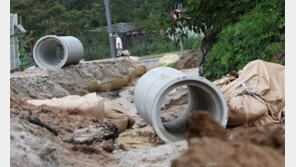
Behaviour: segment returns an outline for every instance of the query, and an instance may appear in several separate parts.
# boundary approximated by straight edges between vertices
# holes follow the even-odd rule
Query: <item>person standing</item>
[[[115,42],[117,51],[117,55],[118,57],[122,56],[121,49],[122,51],[122,41],[118,34],[115,34],[113,37],[115,38]]]

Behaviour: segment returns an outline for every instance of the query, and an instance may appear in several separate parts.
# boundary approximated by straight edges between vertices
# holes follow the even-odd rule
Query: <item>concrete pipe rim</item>
[[[39,67],[43,69],[53,68],[56,67],[60,68],[64,66],[68,58],[68,48],[66,44],[61,40],[59,36],[53,35],[46,35],[38,40],[35,45],[33,49],[33,57],[35,61],[38,66]],[[42,60],[41,61],[39,56],[40,48],[41,47],[43,42],[47,40],[53,40],[55,41],[63,47],[64,52],[63,56],[64,56],[57,65],[49,65],[45,63]]]
[[[167,143],[170,143],[186,139],[184,135],[184,139],[181,139],[177,137],[169,132],[168,132],[164,126],[164,124],[161,120],[160,115],[161,117],[161,106],[165,96],[176,87],[185,85],[188,87],[188,83],[187,85],[182,83],[185,82],[196,82],[196,85],[189,84],[190,86],[196,86],[198,87],[201,83],[207,86],[209,90],[212,89],[212,91],[216,93],[217,99],[219,99],[221,110],[225,112],[220,113],[220,120],[216,120],[225,128],[227,123],[228,117],[227,104],[225,100],[224,96],[220,90],[211,82],[206,79],[199,76],[188,75],[186,76],[180,77],[173,80],[169,82],[164,86],[162,90],[154,100],[152,108],[157,110],[155,111],[157,112],[152,112],[152,124],[156,132],[161,139]],[[189,101],[186,107],[186,108],[180,117],[176,118],[178,119],[183,115],[184,117],[188,108],[189,102]],[[192,100],[190,96],[188,100],[189,100]],[[188,92],[189,92],[189,88],[188,88]]]

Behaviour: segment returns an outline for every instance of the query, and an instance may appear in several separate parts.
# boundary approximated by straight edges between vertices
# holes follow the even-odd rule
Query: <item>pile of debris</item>
[[[201,58],[201,54],[200,51],[193,51],[195,52],[190,51],[186,53],[185,53],[177,63],[175,63],[173,67],[176,69],[180,70],[183,69],[187,69],[196,68],[200,67]]]
[[[99,143],[98,140],[104,141],[104,138],[112,138],[118,135],[112,124],[98,124],[97,120],[92,116],[81,113],[69,113],[51,109],[44,107],[36,107],[27,103],[23,100],[13,95],[12,94],[10,104],[11,111],[10,118],[10,162],[11,166],[96,166],[96,164],[104,165],[105,162],[115,160],[105,151],[103,151],[104,147],[107,150],[110,144]],[[66,136],[70,136],[72,134],[78,134],[74,129],[84,128],[88,128],[92,127],[96,129],[95,135],[96,141],[94,139],[92,143],[97,143],[97,148],[93,145],[88,145],[91,141],[90,139],[87,144],[86,139],[78,138],[74,139],[77,141],[81,141],[81,143],[65,142]]]
[[[281,134],[283,130],[282,130],[281,126],[276,125],[271,127],[250,128],[246,128],[243,130],[238,132],[234,129],[227,132],[208,112],[204,112],[200,111],[190,116],[187,121],[187,132],[188,150],[183,155],[172,162],[172,167],[195,166],[227,166],[231,167],[240,166],[284,166],[285,162],[285,139]]]
[[[11,85],[10,110],[11,122],[11,166],[136,166],[140,164],[144,166],[205,166],[284,166],[284,150],[285,146],[284,129],[284,111],[285,107],[284,90],[284,70],[283,66],[257,60],[250,63],[241,71],[237,73],[231,73],[220,80],[214,82],[224,95],[228,103],[229,117],[228,126],[226,130],[206,112],[197,112],[189,116],[186,123],[186,134],[187,142],[183,141],[169,144],[165,144],[146,121],[140,119],[135,108],[133,96],[135,87],[136,77],[143,75],[146,71],[145,67],[137,62],[128,58],[113,59],[85,62],[59,69],[43,70],[37,69],[29,71],[12,73],[10,81]],[[168,122],[180,116],[188,103],[189,94],[186,87],[182,86],[168,94],[169,99],[164,99],[161,116],[162,122]],[[173,66],[178,69],[194,68],[188,71],[182,70],[187,73],[198,75],[199,52],[192,52],[184,55],[182,59]],[[97,85],[109,87],[108,82],[115,89],[121,89],[117,92],[98,92]],[[104,95],[111,98],[100,97]],[[255,107],[249,110],[249,106]],[[121,90],[124,85],[128,86]]]
[[[43,98],[43,96],[51,97],[62,97],[70,95],[84,95],[90,92],[94,92],[94,84],[100,83],[104,84],[103,87],[107,85],[106,91],[110,91],[112,89],[118,89],[132,81],[135,78],[142,75],[147,71],[144,65],[138,65],[140,63],[128,58],[118,58],[114,59],[99,60],[88,62],[86,61],[82,61],[75,65],[70,65],[64,68],[56,68],[44,70],[38,69],[33,70],[29,70],[26,72],[16,72],[11,74],[10,81],[10,88],[11,92],[22,97],[27,97],[37,99]]]
[[[57,99],[43,100],[32,100],[26,101],[13,95],[12,95],[10,100],[11,110],[11,115],[24,119],[31,123],[45,128],[54,135],[59,137],[62,141],[73,144],[97,145],[102,143],[102,142],[117,138],[119,133],[132,126],[134,122],[133,118],[122,108],[115,103],[106,102],[102,101],[103,106],[100,104],[97,106],[88,102],[83,102],[85,106],[81,108],[77,107],[84,105],[80,102],[75,108],[76,103],[71,103],[74,107],[68,106],[65,100],[67,97],[59,99],[59,103]],[[55,106],[55,103],[60,104],[62,103],[63,100],[66,104],[61,106]],[[90,111],[95,110],[95,115]],[[105,118],[102,121],[100,117]],[[95,94],[91,94],[89,95],[96,96]],[[103,108],[97,108],[98,106]]]

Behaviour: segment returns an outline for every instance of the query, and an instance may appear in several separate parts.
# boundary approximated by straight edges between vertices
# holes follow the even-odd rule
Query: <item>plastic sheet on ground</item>
[[[228,125],[237,125],[246,124],[258,126],[262,126],[270,124],[278,123],[284,118],[285,106],[285,67],[282,65],[273,63],[269,63],[261,60],[256,60],[247,64],[242,70],[237,73],[230,73],[225,77],[221,79],[214,82],[214,84],[220,88],[226,99],[228,106]]]
[[[133,129],[127,130],[121,133],[118,138],[115,139],[115,143],[119,145],[119,144],[123,144],[126,147],[130,149],[144,147],[153,146],[157,146],[163,144],[164,144],[154,131],[152,127],[151,126],[147,126],[143,128]]]

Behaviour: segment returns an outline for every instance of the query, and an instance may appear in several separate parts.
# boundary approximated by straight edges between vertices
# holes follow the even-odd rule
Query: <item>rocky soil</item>
[[[208,115],[193,115],[188,121],[187,141],[183,141],[154,147],[150,146],[133,149],[128,149],[123,145],[114,145],[114,140],[118,135],[116,126],[109,123],[99,124],[97,119],[78,111],[57,111],[44,107],[35,107],[26,103],[26,99],[43,99],[66,96],[71,94],[84,95],[89,93],[86,88],[86,81],[91,80],[104,80],[106,76],[120,77],[127,74],[127,67],[134,67],[137,62],[123,58],[102,60],[88,62],[84,62],[61,69],[44,70],[36,69],[11,74],[10,121],[10,158],[11,166],[39,166],[51,167],[56,166],[83,166],[87,167],[98,166],[184,166],[249,166],[282,166],[284,162],[284,123],[280,125],[259,128],[251,127],[229,127],[225,130]],[[134,117],[136,122],[131,129],[143,128],[148,125],[139,115],[134,104],[134,91],[138,78],[131,83],[121,89],[108,92],[96,92],[100,96],[118,103]],[[166,122],[178,117],[186,107],[188,100],[187,87],[179,87],[168,94],[163,103],[162,110],[162,120]],[[198,68],[182,69],[185,74],[198,75]],[[157,62],[147,62],[147,70],[157,67]]]
[[[177,70],[187,69],[196,68],[200,67],[201,55],[199,51],[190,51],[186,53],[181,57],[181,60],[177,62],[174,66],[174,68],[179,69]]]
[[[231,167],[242,166],[268,166],[276,167],[285,165],[285,138],[281,135],[282,127],[278,125],[256,128],[254,127],[249,129],[245,128],[244,130],[237,133],[233,130],[227,131],[207,112],[198,112],[190,116],[186,124],[188,124],[186,137],[189,144],[188,150],[172,162],[172,167],[197,166],[227,166]]]
[[[75,65],[70,65],[64,68],[58,69],[42,70],[38,68],[33,70],[28,70],[24,72],[16,72],[11,74],[10,83],[10,89],[12,93],[24,97],[38,99],[42,98],[63,97],[69,95],[84,95],[88,93],[87,88],[87,81],[105,81],[107,76],[110,77],[122,77],[128,73],[128,68],[133,67],[138,63],[128,58],[118,58],[116,59],[96,60],[91,62],[83,61]]]

